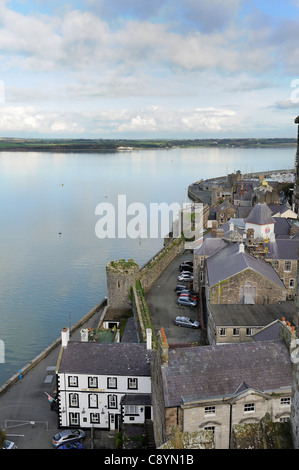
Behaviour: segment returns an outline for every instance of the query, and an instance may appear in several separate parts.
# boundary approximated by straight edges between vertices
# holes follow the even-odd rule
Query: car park
[[[55,448],[63,444],[80,440],[81,442],[85,437],[85,432],[79,429],[66,429],[59,432],[53,436],[52,440],[52,444],[53,444]]]
[[[193,275],[189,273],[182,273],[178,276],[178,280],[181,281],[192,281],[193,279]]]
[[[187,297],[181,296],[180,296],[177,301],[178,304],[184,306],[192,307],[196,307],[197,305],[197,301],[195,301],[186,296]]]
[[[197,321],[195,321],[188,317],[182,316],[177,316],[175,320],[175,324],[178,326],[180,326],[192,328],[199,328],[200,326],[199,322]]]

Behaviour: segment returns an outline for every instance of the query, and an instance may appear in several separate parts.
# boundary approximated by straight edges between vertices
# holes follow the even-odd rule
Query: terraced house
[[[150,365],[152,354],[150,343],[104,343],[77,341],[68,341],[68,330],[62,332],[62,347],[56,370],[57,378],[58,416],[59,427],[66,427],[97,428],[111,430],[119,429],[122,423],[138,424],[144,423],[146,419],[151,419],[152,412],[151,399],[151,380]]]

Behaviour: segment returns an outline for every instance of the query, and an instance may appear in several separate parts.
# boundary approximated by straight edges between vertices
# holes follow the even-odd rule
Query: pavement
[[[53,391],[56,382],[55,375],[55,369],[60,349],[59,345],[4,393],[0,397],[0,428],[5,430],[7,439],[14,442],[19,449],[54,449],[51,444],[52,436],[58,432],[58,416],[56,412],[51,410],[50,404],[47,394],[53,397]],[[106,449],[114,448],[114,437],[106,431],[102,431],[96,434],[94,441],[87,430],[87,436],[84,442],[85,448],[96,447]],[[102,310],[94,315],[83,325],[71,335],[70,340],[80,340],[80,329],[89,327],[93,328],[97,326]]]

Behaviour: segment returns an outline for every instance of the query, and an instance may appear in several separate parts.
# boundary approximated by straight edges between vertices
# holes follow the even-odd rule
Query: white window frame
[[[226,336],[226,328],[219,328],[219,336],[223,337]]]
[[[216,407],[214,406],[206,406],[204,410],[204,414],[209,416],[215,416],[216,414]]]
[[[111,395],[108,395],[108,408],[111,409],[117,409],[117,395],[113,394],[109,394]]]
[[[91,413],[90,414],[90,423],[96,424],[100,424],[100,413],[97,413],[93,412]]]
[[[117,378],[115,377],[108,377],[107,380],[107,388],[110,389],[117,389]]]
[[[139,406],[135,405],[125,405],[124,407],[124,411],[125,415],[139,415]]]
[[[256,410],[255,403],[245,403],[244,406],[244,413],[254,413]]]
[[[93,377],[89,376],[91,377],[88,377],[88,388],[97,388],[98,386],[98,378],[94,376]]]
[[[77,393],[70,393],[69,396],[69,407],[74,408],[78,408],[79,406],[79,394]]]
[[[280,401],[280,405],[283,406],[290,406],[291,404],[291,398],[289,397],[281,397]]]
[[[95,393],[90,393],[92,394],[88,394],[88,407],[91,409],[97,409],[98,407],[98,395]],[[92,398],[95,397],[94,404],[92,402]]]
[[[76,426],[80,424],[80,417],[79,413],[75,412],[70,412],[69,415],[69,425],[72,426]]]
[[[138,388],[138,379],[133,377],[129,377],[128,379],[128,383],[127,385],[129,390],[137,390]]]
[[[68,379],[68,383],[69,387],[78,387],[78,376],[69,376]]]

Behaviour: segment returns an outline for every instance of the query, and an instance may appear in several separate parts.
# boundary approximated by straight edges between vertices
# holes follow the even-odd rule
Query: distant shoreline
[[[116,151],[127,152],[139,150],[156,150],[160,149],[165,150],[195,148],[270,148],[293,147],[297,145],[297,139],[285,138],[273,138],[253,139],[249,138],[239,139],[150,139],[131,140],[121,139],[58,139],[33,139],[11,138],[0,138],[0,151],[14,151],[25,152],[29,151],[44,152],[87,152]]]

